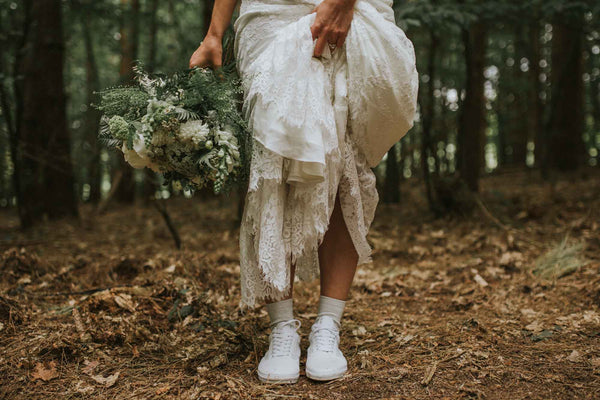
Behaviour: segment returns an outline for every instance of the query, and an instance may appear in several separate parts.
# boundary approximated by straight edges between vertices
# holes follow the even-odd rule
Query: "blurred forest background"
[[[599,399],[600,387],[600,0],[395,0],[396,21],[415,45],[420,82],[418,118],[413,129],[388,154],[375,170],[381,201],[367,238],[373,249],[373,262],[359,266],[342,321],[341,348],[350,363],[347,376],[323,386],[302,377],[295,386],[276,387],[260,384],[255,370],[268,345],[268,320],[264,307],[240,312],[239,218],[245,187],[217,197],[208,190],[191,195],[160,185],[160,177],[148,170],[134,170],[124,163],[121,151],[107,148],[96,140],[101,116],[91,106],[99,89],[131,82],[134,62],[139,59],[150,71],[167,73],[187,68],[189,58],[202,39],[211,17],[212,0],[0,0],[0,399],[274,399],[283,397],[309,399]],[[317,309],[319,281],[295,283],[294,313],[302,322],[303,350]]]
[[[596,1],[553,0],[549,1],[500,0],[496,1],[398,0],[394,3],[397,21],[415,45],[420,76],[419,118],[413,131],[392,149],[378,168],[382,197],[385,202],[399,202],[403,180],[421,178],[431,210],[440,216],[455,205],[461,184],[477,192],[480,176],[509,169],[536,170],[543,179],[552,179],[553,172],[600,166],[600,3]],[[96,141],[100,115],[92,106],[98,89],[131,81],[134,61],[139,59],[150,71],[166,73],[186,68],[189,57],[208,28],[212,7],[211,0],[110,0],[20,1],[0,0],[0,168],[0,207],[18,208],[22,226],[30,226],[45,215],[51,218],[77,214],[78,203],[98,203],[110,198],[126,204],[149,197],[169,198],[171,189],[156,186],[156,177],[147,171],[135,171],[124,163],[122,155]]]

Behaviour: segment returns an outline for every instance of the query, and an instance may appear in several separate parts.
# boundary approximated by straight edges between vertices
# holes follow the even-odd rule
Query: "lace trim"
[[[286,296],[290,287],[290,273],[292,262],[296,261],[296,275],[299,280],[309,281],[319,276],[318,248],[328,227],[338,187],[343,216],[359,257],[358,265],[371,262],[371,249],[365,237],[373,219],[378,199],[374,175],[349,135],[345,135],[342,147],[344,158],[337,157],[337,151],[327,155],[326,172],[328,179],[319,184],[286,184],[284,179],[289,164],[287,160],[270,151],[255,141],[252,147],[252,165],[250,183],[240,229],[241,298],[240,307],[254,307],[256,302],[271,298],[276,301]]]

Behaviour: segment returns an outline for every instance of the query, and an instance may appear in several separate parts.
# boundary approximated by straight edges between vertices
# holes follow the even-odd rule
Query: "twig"
[[[436,361],[435,361],[428,370],[425,376],[421,382],[421,385],[426,386],[430,383],[437,369],[438,363],[440,362]]]
[[[491,213],[483,203],[480,197],[476,195],[477,196],[474,196],[477,203],[480,208],[489,219],[501,228],[506,231],[511,231],[512,228],[504,224],[498,219],[494,216]]]
[[[104,212],[110,201],[116,192],[123,176],[123,171],[120,169],[115,172],[115,173],[111,181],[111,188],[108,195],[105,199],[100,202],[97,208],[97,214],[101,214]]]
[[[27,295],[31,295],[39,297],[56,297],[63,296],[84,295],[88,295],[103,291],[115,289],[120,288],[134,287],[135,285],[128,284],[124,285],[119,285],[110,287],[98,288],[91,289],[87,290],[72,292],[47,293],[40,293],[40,294],[33,292],[26,292]]]
[[[81,316],[77,308],[78,307],[73,307],[73,308],[72,312],[76,328],[80,336],[80,338],[82,342],[86,342],[90,340],[91,338],[90,334],[86,332]]]
[[[174,240],[177,249],[181,249],[181,240],[178,232],[172,221],[172,220],[167,210],[165,201],[156,200],[153,203],[155,207],[159,212],[163,218]]]
[[[459,357],[465,354],[467,352],[463,351],[460,351],[447,357],[439,361],[433,361],[435,362],[431,365],[422,381],[421,380],[421,385],[426,386],[430,383],[434,375],[437,370],[438,365],[454,359]]]
[[[486,216],[495,224],[506,232],[515,234],[519,236],[519,239],[530,244],[539,248],[543,248],[544,245],[534,240],[530,239],[526,236],[522,234],[522,232],[512,227],[508,226],[503,223],[493,215],[491,213],[484,204],[480,197],[476,195],[474,197],[478,205],[483,212],[485,216]]]
[[[465,354],[467,352],[465,351],[458,351],[458,352],[452,355],[448,356],[440,361],[440,363],[443,363],[452,360],[461,356]]]

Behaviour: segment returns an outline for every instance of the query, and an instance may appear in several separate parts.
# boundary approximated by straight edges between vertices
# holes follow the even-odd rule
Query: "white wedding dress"
[[[415,115],[418,80],[412,43],[395,23],[391,0],[356,0],[351,27],[343,46],[331,52],[326,45],[322,58],[313,57],[314,44],[310,29],[316,15],[312,11],[322,0],[242,0],[239,15],[234,24],[236,59],[244,90],[243,110],[253,136],[249,184],[240,230],[241,306],[252,306],[268,297],[279,301],[289,289],[291,264],[296,263],[296,276],[301,280],[313,280],[319,273],[318,248],[327,229],[338,189],[345,222],[359,257],[358,265],[371,261],[371,249],[366,238],[378,201],[374,174],[370,168],[376,166],[388,150],[412,127]]]

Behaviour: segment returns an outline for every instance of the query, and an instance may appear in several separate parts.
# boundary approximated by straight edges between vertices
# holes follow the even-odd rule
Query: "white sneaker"
[[[327,315],[322,315],[317,317],[316,321],[312,326],[309,338],[310,344],[307,351],[306,372],[307,377],[319,381],[335,379],[344,375],[347,370],[347,361],[343,354],[339,348],[340,339],[339,334],[340,325],[334,318]]]
[[[261,360],[258,366],[258,374],[260,381],[268,383],[297,383],[299,376],[299,361],[301,352],[300,347],[300,337],[297,331],[301,324],[300,320],[294,319],[280,322],[273,326],[269,338],[269,348]]]

